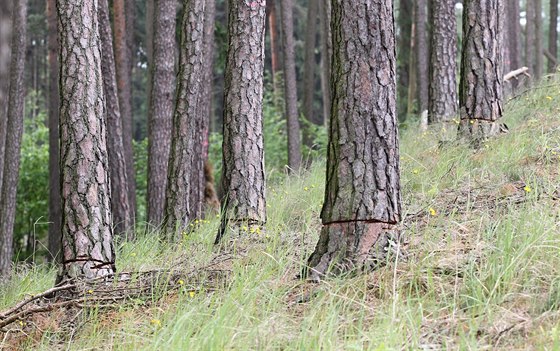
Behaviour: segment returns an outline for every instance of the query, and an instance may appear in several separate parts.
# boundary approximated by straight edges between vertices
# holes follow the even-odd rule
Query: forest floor
[[[324,182],[324,164],[318,164],[302,175],[289,177],[268,187],[268,222],[265,231],[250,231],[233,245],[218,250],[212,245],[220,219],[212,217],[198,223],[179,245],[163,245],[154,239],[156,232],[140,233],[138,242],[119,244],[117,266],[120,271],[147,271],[169,269],[176,273],[157,280],[146,295],[105,307],[60,309],[22,319],[0,331],[0,348],[39,350],[334,350],[456,349],[560,350],[560,84],[550,81],[508,102],[504,119],[511,131],[485,143],[479,150],[451,141],[455,124],[448,125],[446,131],[440,126],[421,134],[412,126],[401,132],[401,163],[404,210],[402,253],[391,258],[387,265],[370,274],[326,279],[318,284],[299,280],[299,275],[318,238]],[[0,290],[0,311],[5,310],[29,294],[36,294],[53,286],[55,271],[45,266],[20,266],[12,281]],[[89,290],[83,293],[95,296],[98,290]]]

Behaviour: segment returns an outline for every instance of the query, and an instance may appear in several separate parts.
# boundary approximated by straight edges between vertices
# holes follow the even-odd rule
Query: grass
[[[236,258],[227,263],[228,276],[218,279],[207,277],[195,282],[186,282],[178,293],[166,293],[164,289],[156,289],[153,298],[122,306],[119,310],[84,310],[79,320],[85,322],[65,333],[56,322],[56,315],[47,315],[47,321],[35,319],[21,322],[36,324],[41,331],[26,335],[6,337],[0,347],[12,345],[31,350],[89,350],[382,350],[405,349],[512,349],[560,350],[560,239],[559,235],[560,107],[560,85],[552,80],[507,104],[504,119],[511,131],[488,142],[478,151],[454,142],[439,143],[441,139],[450,140],[452,125],[446,132],[438,128],[419,135],[413,128],[401,132],[401,163],[405,242],[402,256],[393,258],[386,267],[362,276],[332,278],[318,285],[296,279],[318,238],[324,183],[324,164],[317,164],[308,172],[299,176],[287,177],[267,188],[268,220],[265,234],[247,233],[256,242],[227,251]],[[170,266],[182,258],[190,269],[201,268],[222,253],[211,245],[220,220],[212,217],[186,236],[179,246],[160,245],[155,239],[156,231],[140,234],[137,242],[118,245],[118,270],[146,270]],[[0,310],[12,305],[26,294],[39,292],[52,286],[55,272],[44,266],[20,266],[12,281],[0,289]],[[163,286],[177,282],[159,282]]]

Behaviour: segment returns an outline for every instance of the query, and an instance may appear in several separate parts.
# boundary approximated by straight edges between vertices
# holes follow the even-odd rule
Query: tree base
[[[363,221],[348,221],[350,222],[331,223],[323,226],[317,246],[308,261],[308,264],[302,275],[316,281],[329,274],[339,274],[348,273],[356,270],[369,271],[385,263],[391,251],[392,246],[399,241],[400,235],[397,225],[377,222]]]
[[[495,121],[491,121],[479,119],[461,119],[458,129],[458,134],[460,138],[468,139],[469,141],[478,145],[483,142],[490,138],[495,136],[501,133],[507,132],[507,128],[504,124],[498,123]]]

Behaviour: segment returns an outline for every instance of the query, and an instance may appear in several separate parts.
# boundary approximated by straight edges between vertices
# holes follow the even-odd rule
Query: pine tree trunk
[[[27,26],[27,0],[14,0],[12,23],[12,33],[17,34],[12,36],[12,50],[10,68],[10,84],[8,100],[8,116],[6,132],[6,141],[4,155],[4,167],[0,201],[0,280],[10,274],[13,249],[14,224],[15,219],[17,187],[19,175],[21,144],[23,131],[24,103],[25,93],[24,80]]]
[[[455,0],[443,0],[433,2],[431,17],[432,30],[431,45],[430,81],[429,122],[434,123],[450,120],[457,115],[457,91],[456,74],[457,66],[456,62],[457,52],[457,33],[455,11]]]
[[[331,270],[335,273],[371,268],[383,255],[387,239],[397,232],[395,226],[400,220],[401,212],[396,105],[396,66],[392,2],[377,0],[332,1],[332,24],[334,43],[332,79],[333,99],[329,136],[325,198],[321,215],[323,226],[318,244],[308,262],[311,277],[317,279]]]
[[[120,110],[122,122],[124,153],[127,170],[128,188],[129,202],[134,214],[136,210],[135,178],[132,140],[133,136],[132,125],[132,94],[131,88],[132,65],[131,50],[129,44],[129,38],[127,32],[129,25],[127,22],[133,20],[126,17],[128,4],[131,0],[113,0],[114,27],[115,61],[116,64],[117,84]]]
[[[293,27],[293,0],[281,0],[282,15],[284,72],[284,86],[286,110],[287,130],[288,166],[290,172],[298,172],[301,165],[301,148],[299,118],[297,104],[297,89],[295,65],[294,40]]]
[[[538,81],[541,79],[543,72],[544,59],[543,50],[543,29],[542,6],[542,0],[534,0],[535,10],[535,73],[535,77]]]
[[[165,218],[167,224],[166,236],[173,241],[177,230],[183,231],[190,221],[200,216],[201,212],[203,181],[199,180],[193,181],[193,174],[200,172],[203,180],[202,139],[203,118],[200,114],[201,100],[199,95],[203,88],[202,82],[204,66],[203,61],[205,48],[204,46],[205,0],[185,0],[180,50],[180,67],[178,76],[177,95],[177,103],[173,118],[171,145],[169,161],[168,180],[166,193]]]
[[[535,55],[535,20],[536,18],[535,13],[535,9],[534,5],[536,0],[526,0],[526,14],[525,37],[525,65],[529,68],[531,76],[535,77],[535,68],[536,64]]]
[[[550,22],[549,27],[548,50],[553,57],[556,61],[558,57],[558,34],[557,30],[558,22],[558,0],[550,0]],[[554,73],[556,70],[557,63],[556,63],[549,59],[548,64],[548,73]]]
[[[60,170],[59,120],[59,65],[58,61],[59,53],[58,30],[58,20],[56,12],[56,0],[47,0],[47,7],[48,35],[48,61],[49,67],[48,98],[49,120],[48,118],[49,134],[49,222],[48,241],[49,261],[55,261],[60,259],[61,225]]]
[[[277,21],[277,13],[276,9],[275,0],[267,0],[268,26],[270,38],[271,54],[271,63],[273,82],[275,92],[279,93],[281,86],[278,81],[277,76],[281,71],[280,52],[280,44]]]
[[[475,141],[484,139],[495,134],[500,130],[496,121],[502,116],[503,108],[502,103],[503,85],[501,37],[504,24],[503,9],[503,4],[501,0],[468,0],[464,2],[463,23],[463,40],[461,74],[461,78],[459,95],[460,101],[460,120],[459,133]]]
[[[410,76],[409,71],[411,59],[411,47],[413,8],[412,0],[399,0],[399,9],[398,20],[399,32],[397,54],[397,80],[398,84],[397,99],[397,108],[399,121],[403,122],[406,120],[408,109],[408,100],[409,78]]]
[[[428,109],[429,99],[429,45],[428,41],[427,14],[427,9],[426,0],[416,0],[415,7],[415,40],[416,68],[417,78],[416,82],[417,86],[417,96],[418,112],[421,113]]]
[[[216,244],[220,241],[229,224],[238,228],[244,221],[251,225],[263,225],[266,221],[265,182],[262,109],[263,103],[264,39],[265,13],[266,0],[248,2],[244,0],[229,0],[229,17],[228,21],[229,35],[228,52],[225,75],[223,153],[222,186],[224,193],[223,211],[221,227],[216,239]]]
[[[319,6],[321,29],[321,87],[323,95],[322,97],[323,121],[325,126],[330,119],[331,92],[330,81],[330,74],[332,51],[332,39],[330,27],[331,11],[331,5],[329,1],[319,1]]]
[[[106,144],[106,130],[99,30],[98,25],[98,0],[58,0],[59,31],[61,46],[61,102],[60,112],[62,199],[63,212],[62,233],[63,267],[57,281],[69,278],[82,278],[89,279],[112,274],[115,269],[111,205],[108,169],[109,165]]]
[[[176,27],[176,0],[155,0],[153,55],[151,76],[152,80],[151,87],[150,112],[148,130],[148,177],[147,200],[147,221],[154,225],[158,226],[164,221],[165,193],[167,185],[168,166],[171,143],[171,134],[175,97],[175,53],[177,46],[175,37]]]
[[[521,26],[519,21],[520,19],[520,11],[519,0],[508,0],[508,10],[507,27],[505,31],[507,32],[509,50],[508,50],[510,57],[509,56],[510,66],[509,64],[510,69],[516,69],[521,68],[522,64],[521,53]]]
[[[6,131],[8,116],[7,114],[9,82],[10,77],[11,37],[12,23],[11,19],[13,12],[11,0],[0,2],[0,200],[1,198],[1,193],[4,165],[4,159],[6,135]]]
[[[304,75],[303,82],[304,89],[303,102],[304,115],[308,122],[318,125],[322,124],[319,118],[314,115],[314,110],[313,106],[315,89],[315,56],[317,29],[318,9],[319,0],[308,0],[307,19],[307,25],[305,31]],[[309,135],[309,131],[304,128],[304,144],[311,148],[313,144],[313,138]]]
[[[129,202],[128,183],[124,153],[122,122],[118,100],[113,44],[109,13],[109,9],[108,0],[99,0],[99,13],[98,18],[99,22],[102,57],[102,65],[103,83],[106,105],[107,141],[108,158],[110,170],[111,200],[111,207],[114,219],[115,231],[118,234],[123,234],[130,241],[133,237],[133,212]]]

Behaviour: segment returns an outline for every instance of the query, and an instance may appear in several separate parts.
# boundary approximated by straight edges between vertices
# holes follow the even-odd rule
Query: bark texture
[[[307,23],[305,37],[304,68],[304,75],[303,79],[304,83],[303,103],[304,115],[308,122],[318,125],[321,125],[321,120],[314,115],[314,108],[315,78],[315,67],[316,69],[315,55],[317,31],[317,25],[319,0],[308,0],[307,17]],[[313,141],[307,132],[304,131],[304,141],[307,146],[311,148]]]
[[[399,34],[397,44],[397,80],[398,84],[397,91],[397,109],[399,121],[405,121],[407,116],[408,108],[409,70],[411,59],[411,44],[412,34],[413,4],[412,0],[399,0],[399,11],[398,18]]]
[[[10,274],[13,251],[13,239],[16,204],[17,186],[19,175],[20,156],[23,128],[24,100],[25,96],[24,85],[24,77],[27,27],[26,23],[27,17],[27,0],[14,0],[12,23],[12,33],[18,33],[12,36],[12,48],[10,68],[10,84],[8,100],[8,116],[6,132],[6,143],[3,157],[4,161],[3,166],[4,167],[0,201],[0,280]]]
[[[133,18],[127,18],[127,12],[132,6],[132,0],[113,0],[115,56],[119,104],[122,122],[123,136],[123,142],[125,153],[125,158],[127,173],[129,202],[132,209],[136,212],[136,192],[132,140],[133,139],[132,120],[132,89],[131,85],[132,67],[132,55],[128,31],[130,24],[128,23]]]
[[[461,74],[460,91],[460,120],[459,133],[474,140],[484,139],[499,132],[499,127],[496,121],[502,116],[503,108],[502,104],[503,84],[501,35],[504,26],[503,5],[501,0],[468,0],[464,2],[463,25],[463,40]]]
[[[49,260],[53,261],[60,260],[61,240],[61,215],[60,172],[59,118],[59,64],[58,60],[59,52],[58,29],[57,27],[58,23],[56,11],[56,0],[47,0],[47,7],[48,35],[48,47],[49,81],[48,101],[49,117],[48,123],[49,129],[49,223],[48,242]]]
[[[400,221],[401,212],[399,168],[398,160],[399,156],[396,108],[396,65],[392,2],[380,0],[357,0],[353,1],[336,1],[332,3],[333,59],[331,84],[333,96],[329,136],[325,197],[321,216],[323,227],[319,241],[308,262],[312,277],[317,278],[329,271],[342,272],[358,268],[368,268],[378,260],[388,237],[395,232],[394,225]]]
[[[175,54],[177,47],[175,38],[176,24],[176,0],[155,0],[153,55],[151,76],[152,80],[151,86],[150,111],[148,129],[148,177],[147,200],[147,214],[148,222],[157,226],[164,221],[165,194],[167,183],[168,166],[171,143],[171,134],[175,96]]]
[[[228,225],[238,226],[242,222],[261,225],[266,222],[264,154],[262,108],[263,93],[265,0],[256,1],[242,0],[229,0],[229,29],[228,52],[225,76],[223,152],[222,186],[225,196],[221,226],[215,242],[220,241]]]
[[[550,0],[550,20],[549,27],[548,46],[548,50],[551,54],[556,61],[558,57],[558,34],[557,30],[558,22],[558,0]],[[555,72],[557,64],[550,59],[548,62],[548,72],[551,73]]]
[[[10,47],[12,25],[11,18],[13,10],[12,9],[12,0],[7,0],[0,3],[0,199],[1,197],[1,187],[3,175],[4,151],[6,137],[7,115],[7,107],[9,83],[9,71],[11,52],[11,45]]]
[[[106,144],[106,130],[100,44],[98,24],[98,0],[58,0],[59,36],[61,43],[61,70],[60,75],[61,103],[60,112],[62,199],[63,211],[62,234],[63,266],[58,279],[75,278],[89,279],[111,274],[115,271],[113,236],[108,166],[109,166]]]
[[[108,161],[109,159],[111,194],[111,207],[113,215],[115,230],[116,234],[123,234],[125,238],[129,240],[133,239],[133,222],[134,214],[129,202],[128,182],[125,162],[122,127],[122,121],[118,99],[113,45],[110,21],[108,0],[99,0],[99,15],[100,35],[102,55],[102,64],[103,86],[106,104],[105,113],[106,121],[108,130],[107,137]]]
[[[430,96],[428,114],[430,123],[435,123],[450,120],[456,116],[458,107],[457,104],[457,65],[456,61],[457,53],[457,33],[455,11],[455,0],[442,0],[433,2],[431,17],[432,30],[431,35],[430,83]]]
[[[295,62],[293,22],[293,0],[281,0],[282,18],[284,73],[284,87],[286,108],[288,155],[288,162],[289,170],[293,172],[298,172],[301,165],[301,147],[299,118],[297,104],[297,88]]]
[[[427,0],[416,0],[415,5],[415,40],[416,70],[417,78],[416,82],[417,86],[417,98],[418,112],[421,113],[428,109],[429,101],[429,44],[428,40],[427,13]]]
[[[190,221],[201,215],[203,197],[204,167],[202,156],[202,139],[203,118],[200,114],[203,86],[202,80],[203,76],[205,0],[185,0],[182,24],[182,36],[180,48],[180,68],[178,76],[177,103],[173,119],[171,150],[169,160],[168,181],[166,195],[165,215],[168,239],[173,239],[178,230],[183,231]],[[194,180],[192,175],[199,172],[201,176]]]

